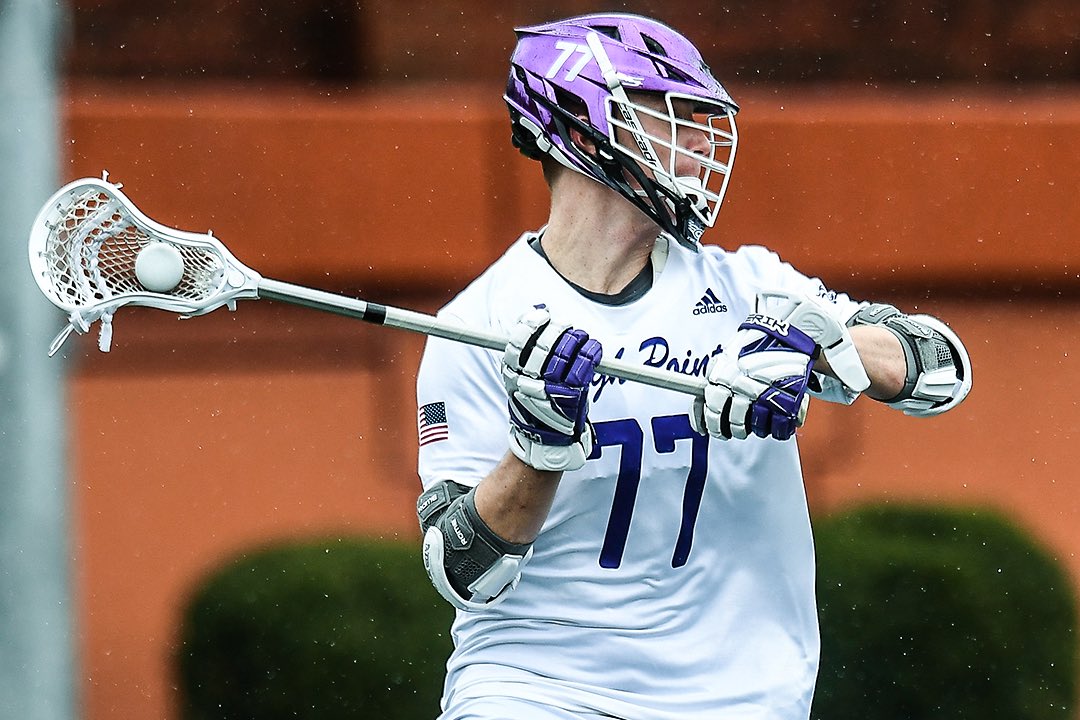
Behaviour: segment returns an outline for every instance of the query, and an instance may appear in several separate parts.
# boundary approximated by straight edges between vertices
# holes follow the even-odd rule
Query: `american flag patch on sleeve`
[[[436,402],[421,406],[418,411],[419,446],[422,447],[428,444],[448,439],[449,433],[445,402]]]

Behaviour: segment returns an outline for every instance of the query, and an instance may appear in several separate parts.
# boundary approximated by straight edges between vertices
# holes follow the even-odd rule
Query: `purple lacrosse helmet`
[[[511,69],[505,97],[511,116],[514,145],[533,160],[547,156],[616,190],[653,219],[663,231],[687,247],[697,250],[702,233],[714,224],[727,186],[738,142],[734,119],[738,106],[706,66],[699,52],[687,39],[665,24],[637,15],[612,13],[588,15],[517,29],[518,42],[511,58]],[[679,142],[680,133],[703,133],[708,150],[693,150]],[[596,145],[595,156],[571,141],[570,130],[576,130]],[[696,175],[676,174],[676,163],[682,158],[682,167],[697,167]],[[649,126],[665,128],[662,132],[646,130]],[[649,93],[660,102],[647,102]]]

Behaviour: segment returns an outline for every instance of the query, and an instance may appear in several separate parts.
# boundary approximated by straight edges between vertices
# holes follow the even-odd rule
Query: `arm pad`
[[[907,360],[907,371],[904,387],[898,395],[883,402],[909,415],[923,417],[939,414],[959,404],[970,391],[972,382],[971,363],[966,349],[955,333],[941,321],[929,315],[906,316],[890,304],[873,304],[861,309],[848,321],[848,325],[879,325],[889,330],[899,339]]]
[[[475,489],[444,480],[422,494],[417,501],[418,519],[423,533],[423,558],[425,567],[435,589],[450,603],[460,610],[477,610],[499,601],[507,591],[516,587],[523,567],[532,556],[531,544],[512,544],[497,536],[478,515],[475,505]]]

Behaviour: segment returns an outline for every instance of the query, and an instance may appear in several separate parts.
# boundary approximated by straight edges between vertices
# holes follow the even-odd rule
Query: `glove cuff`
[[[509,435],[509,444],[511,452],[525,464],[537,470],[555,472],[573,471],[581,468],[592,451],[594,438],[591,424],[587,423],[579,438],[568,445],[545,445],[540,442],[515,425],[511,425]]]

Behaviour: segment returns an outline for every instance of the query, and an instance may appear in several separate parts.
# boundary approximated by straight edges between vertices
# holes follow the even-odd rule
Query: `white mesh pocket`
[[[198,304],[206,300],[218,290],[225,267],[222,258],[210,248],[197,247],[148,235],[118,201],[98,189],[92,188],[70,199],[68,207],[60,206],[45,248],[44,255],[55,298],[67,306],[86,307],[124,295],[148,292],[136,278],[135,261],[142,249],[154,242],[167,242],[180,252],[185,267],[180,283],[166,294],[174,299]]]

